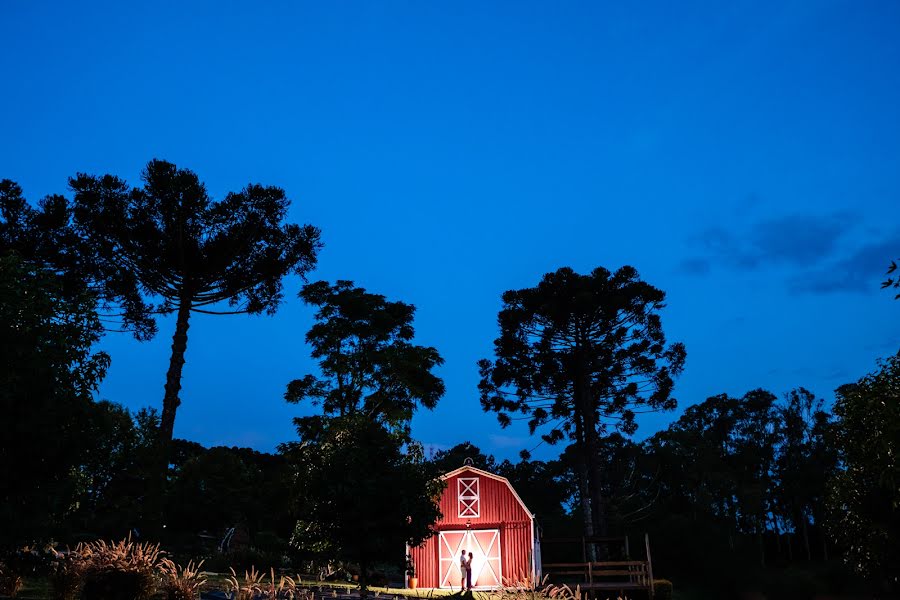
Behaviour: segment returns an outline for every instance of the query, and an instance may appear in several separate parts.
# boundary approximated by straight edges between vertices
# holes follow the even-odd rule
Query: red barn
[[[419,588],[460,588],[460,551],[472,552],[472,587],[485,589],[536,577],[540,562],[539,544],[534,517],[506,478],[467,465],[441,476],[447,484],[440,501],[441,518],[436,525],[437,534],[418,547],[411,549],[410,553],[415,563]]]

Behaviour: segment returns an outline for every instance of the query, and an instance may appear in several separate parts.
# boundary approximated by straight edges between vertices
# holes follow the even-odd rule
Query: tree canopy
[[[0,182],[0,253],[6,254],[13,253],[33,267],[54,276],[61,284],[58,292],[77,301],[78,297],[90,296],[95,301],[103,329],[130,332],[139,340],[149,340],[157,331],[153,307],[141,293],[140,283],[133,272],[119,268],[117,263],[106,260],[98,253],[98,248],[88,240],[74,218],[74,205],[63,195],[49,195],[39,201],[36,208],[27,202],[19,185],[8,179]]]
[[[103,377],[109,364],[109,356],[92,348],[101,335],[101,326],[95,312],[95,302],[90,295],[62,293],[62,281],[11,254],[0,256],[0,366],[0,413],[5,423],[0,451],[0,470],[4,483],[0,492],[0,544],[33,536],[38,537],[53,531],[72,511],[80,489],[78,469],[93,443],[86,426],[93,418],[92,394]]]
[[[123,180],[112,175],[94,176],[82,173],[69,180],[74,194],[73,218],[76,231],[90,245],[102,273],[123,273],[138,283],[157,313],[178,313],[160,420],[160,439],[167,444],[172,437],[179,397],[190,313],[273,313],[282,301],[282,278],[291,273],[303,276],[315,266],[320,234],[317,227],[284,223],[290,201],[279,187],[250,184],[238,192],[229,192],[221,201],[214,201],[195,173],[162,160],[151,160],[142,173],[143,187],[131,187]],[[216,306],[226,302],[231,310],[221,311]]]
[[[855,383],[842,386],[837,390],[837,399],[833,408],[836,419],[835,443],[839,459],[844,468],[837,472],[831,481],[829,503],[832,513],[832,534],[847,547],[847,560],[859,573],[885,581],[894,589],[900,589],[900,555],[897,551],[897,542],[900,538],[900,353],[882,362],[878,371],[864,377]]]
[[[297,403],[307,400],[322,407],[324,416],[347,416],[360,414],[385,425],[400,433],[408,433],[409,421],[418,407],[433,408],[444,393],[444,383],[432,371],[444,362],[436,349],[413,344],[415,306],[390,300],[381,295],[370,293],[348,281],[338,281],[334,285],[321,281],[305,285],[299,296],[308,304],[316,307],[315,322],[306,335],[306,341],[312,349],[311,356],[318,360],[321,376],[309,374],[288,384],[285,397],[288,402]],[[299,417],[295,421],[304,437],[314,436],[316,428],[321,426],[321,417]]]
[[[889,289],[900,290],[900,282],[900,277],[895,275],[897,268],[897,261],[892,261],[886,273],[887,279],[883,281],[881,285],[882,289]],[[900,299],[900,291],[898,291],[894,297],[895,300]]]
[[[602,490],[602,466],[599,456],[599,437],[609,425],[630,434],[636,430],[635,415],[637,410],[671,410],[677,405],[672,393],[674,378],[682,371],[686,353],[681,343],[667,344],[659,312],[664,306],[665,293],[641,280],[635,268],[625,266],[613,273],[601,267],[583,276],[566,267],[545,275],[536,287],[503,293],[503,307],[499,314],[500,336],[495,342],[495,361],[479,361],[481,402],[484,410],[496,412],[501,426],[509,425],[515,413],[527,418],[532,432],[543,426],[550,427],[541,437],[552,445],[568,438],[575,445],[580,463],[580,490],[586,535],[605,534],[606,512]]]
[[[297,512],[299,516],[291,543],[301,551],[315,555],[359,564],[363,590],[367,584],[368,569],[376,562],[401,556],[398,551],[405,544],[415,546],[434,534],[433,525],[440,516],[438,501],[444,483],[434,478],[425,461],[421,444],[406,442],[360,412],[343,416],[331,418],[318,443],[295,445],[289,452],[297,469]]]

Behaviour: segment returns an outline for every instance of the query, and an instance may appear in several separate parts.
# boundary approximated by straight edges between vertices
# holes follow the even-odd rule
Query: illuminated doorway
[[[472,565],[472,588],[495,588],[502,584],[501,560],[499,530],[445,531],[439,533],[439,550],[440,588],[459,589],[461,581],[460,564],[460,554],[463,549],[473,554]]]

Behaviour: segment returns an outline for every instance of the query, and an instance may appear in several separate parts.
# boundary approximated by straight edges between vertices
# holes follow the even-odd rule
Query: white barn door
[[[493,588],[502,585],[501,555],[499,529],[490,530],[448,531],[439,533],[439,550],[440,588],[459,589],[461,584],[460,555],[463,549],[473,554],[472,565],[472,587],[485,588]]]

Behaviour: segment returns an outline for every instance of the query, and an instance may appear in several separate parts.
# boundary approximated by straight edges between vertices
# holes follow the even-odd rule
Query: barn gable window
[[[480,505],[479,478],[476,477],[472,478],[458,478],[458,518],[478,518],[480,515]]]

